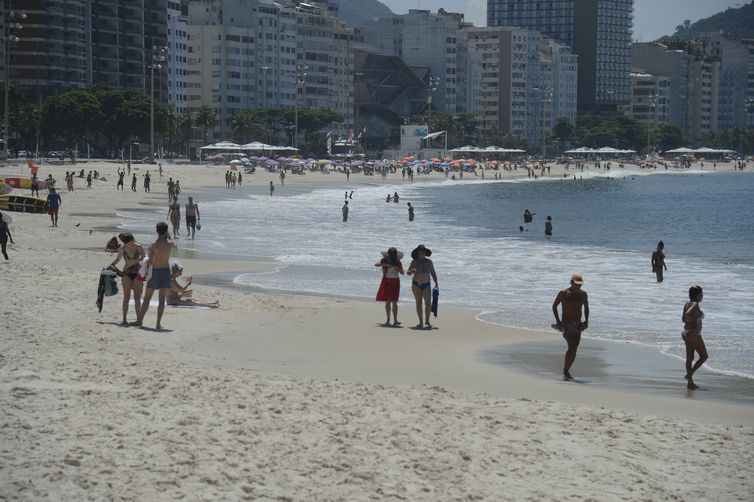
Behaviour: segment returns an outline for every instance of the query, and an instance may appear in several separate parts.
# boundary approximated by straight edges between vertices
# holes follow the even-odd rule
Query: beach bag
[[[118,290],[117,283],[115,276],[107,275],[105,278],[105,283],[104,296],[113,296],[118,294]]]

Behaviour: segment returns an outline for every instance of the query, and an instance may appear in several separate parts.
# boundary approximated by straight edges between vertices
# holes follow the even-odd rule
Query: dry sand
[[[677,396],[625,391],[536,377],[484,361],[480,353],[518,342],[552,341],[554,335],[505,329],[475,321],[473,311],[445,310],[434,331],[381,328],[382,308],[372,303],[289,295],[275,295],[202,285],[202,277],[269,266],[241,260],[180,259],[197,280],[197,297],[221,300],[221,310],[166,309],[165,332],[119,327],[120,297],[107,298],[101,315],[94,306],[98,271],[113,259],[101,250],[118,220],[105,216],[118,210],[165,206],[165,190],[153,176],[154,195],[114,191],[115,164],[78,165],[101,170],[109,179],[86,191],[80,179],[72,195],[64,190],[59,228],[50,228],[48,216],[13,213],[11,262],[0,264],[0,410],[0,500],[163,500],[471,500],[638,500],[750,500],[754,489],[754,405],[685,397],[681,384]],[[223,168],[165,166],[167,176],[179,177],[186,193],[202,186],[222,186]],[[343,175],[288,176],[285,182],[306,188],[345,182]],[[61,185],[66,166],[43,167],[41,175],[51,171]],[[20,167],[0,168],[0,178],[25,172]],[[257,173],[252,184],[265,186],[272,175]],[[352,175],[351,182],[380,182],[380,178]],[[414,313],[406,301],[401,305],[405,323]],[[154,308],[145,321],[154,325]]]

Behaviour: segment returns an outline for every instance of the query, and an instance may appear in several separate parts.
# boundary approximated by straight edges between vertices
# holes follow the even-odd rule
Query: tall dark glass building
[[[487,26],[513,26],[533,29],[571,46],[578,59],[578,113],[611,112],[631,101],[631,83],[630,79],[633,0],[488,0]]]

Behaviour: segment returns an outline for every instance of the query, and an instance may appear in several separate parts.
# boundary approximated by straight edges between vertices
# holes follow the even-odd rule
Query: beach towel
[[[434,315],[434,317],[437,317],[439,298],[439,291],[438,287],[435,286],[432,291],[432,296],[431,311]]]
[[[137,274],[137,279],[144,282],[148,282],[151,278],[152,274],[152,268],[149,264],[149,256],[146,256],[141,260]]]
[[[110,266],[101,271],[98,285],[96,305],[100,314],[102,309],[105,296],[112,296],[118,293],[117,283],[115,278],[119,275],[117,271],[114,267]]]

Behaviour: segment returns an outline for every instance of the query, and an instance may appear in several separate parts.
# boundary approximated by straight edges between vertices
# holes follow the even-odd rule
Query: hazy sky
[[[663,35],[668,35],[673,33],[677,25],[682,24],[683,20],[690,19],[692,22],[723,10],[731,6],[739,6],[748,2],[744,0],[634,0],[634,40],[647,41],[656,39]],[[486,10],[487,0],[380,0],[396,13],[404,13],[411,9],[424,9],[436,12],[440,7],[452,12],[463,12],[466,16],[466,20],[473,22],[477,26],[486,26]]]

